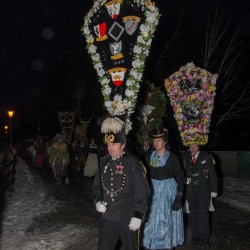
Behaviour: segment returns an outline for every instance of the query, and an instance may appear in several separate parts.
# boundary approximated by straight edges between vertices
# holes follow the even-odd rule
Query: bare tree
[[[249,81],[250,77],[249,63],[250,55],[249,11],[247,8],[247,0],[241,1],[241,6],[238,1],[216,0],[211,0],[207,1],[203,0],[179,0],[175,5],[174,12],[170,15],[174,20],[165,18],[166,22],[162,25],[168,27],[167,32],[162,34],[160,39],[166,41],[158,56],[155,64],[153,70],[153,78],[151,81],[160,85],[164,84],[164,80],[188,62],[194,62],[196,66],[203,68],[211,72],[219,75],[216,86],[216,94],[210,130],[210,137],[212,142],[218,131],[223,128],[230,122],[234,123],[240,121],[250,119],[250,85]],[[169,29],[169,25],[174,26]]]
[[[234,23],[232,19],[226,20],[226,18],[223,14],[220,7],[220,2],[216,5],[215,10],[211,10],[208,20],[205,39],[204,60],[204,68],[209,68],[216,69],[219,76],[219,79],[217,83],[217,95],[215,101],[215,114],[214,118],[216,121],[214,124],[215,127],[226,121],[245,118],[250,118],[250,97],[249,73],[248,73],[250,45],[249,40],[242,27],[239,22],[234,28]]]

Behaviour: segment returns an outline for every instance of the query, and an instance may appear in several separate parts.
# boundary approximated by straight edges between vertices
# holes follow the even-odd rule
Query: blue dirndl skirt
[[[172,204],[175,198],[177,190],[177,184],[174,178],[169,179],[159,180],[150,179],[152,180],[153,193],[151,207],[149,208],[149,212],[146,218],[143,232],[142,245],[149,249],[159,249],[172,248],[178,245],[182,245],[184,241],[184,233],[183,214],[182,209],[175,211],[171,209]]]

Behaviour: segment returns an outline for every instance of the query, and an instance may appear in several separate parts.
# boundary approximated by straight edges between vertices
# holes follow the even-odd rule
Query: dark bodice
[[[177,191],[182,193],[183,192],[184,184],[184,175],[183,170],[181,166],[180,162],[177,156],[174,154],[170,152],[168,159],[163,167],[155,167],[149,166],[149,172],[150,178],[158,180],[173,178],[175,179],[178,185]]]
[[[90,143],[88,150],[88,153],[97,154],[98,153],[98,149],[96,144],[91,145]]]

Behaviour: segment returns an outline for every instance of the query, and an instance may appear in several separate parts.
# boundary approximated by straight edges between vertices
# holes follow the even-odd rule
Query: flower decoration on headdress
[[[208,140],[209,127],[213,108],[216,87],[216,83],[218,76],[217,74],[212,74],[204,69],[197,67],[192,62],[181,67],[179,71],[176,72],[166,79],[165,80],[165,85],[170,101],[178,127],[182,141],[184,146],[189,146],[193,144],[201,145],[205,145]]]
[[[125,124],[125,129],[127,134],[132,127],[130,116],[134,111],[138,93],[145,65],[145,61],[148,55],[154,33],[158,24],[159,14],[158,10],[150,0],[133,0],[129,1],[125,0],[96,0],[92,8],[85,17],[82,32],[86,39],[88,51],[92,59],[93,65],[97,72],[99,82],[101,83],[101,88],[104,99],[104,104],[111,116],[122,116],[126,117]]]

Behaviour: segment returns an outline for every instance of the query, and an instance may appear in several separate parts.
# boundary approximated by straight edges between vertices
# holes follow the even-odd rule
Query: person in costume
[[[216,197],[218,192],[218,188],[217,177],[215,169],[213,165],[213,160],[212,156],[208,153],[202,150],[200,150],[198,144],[193,144],[189,146],[189,150],[184,153],[183,158],[183,163],[187,179],[186,184],[186,196],[189,208],[192,224],[192,245],[201,245],[205,247],[209,247],[211,246],[209,241],[210,237],[210,230],[209,213],[210,199]]]
[[[126,139],[123,127],[124,123],[119,118],[115,117],[116,118],[108,118],[102,123],[101,132],[104,133],[104,140],[108,148],[108,154],[101,159],[100,168],[96,175],[92,186],[96,210],[102,214],[99,236],[98,246],[98,250],[115,250],[118,240],[121,239],[124,250],[139,250],[139,230],[146,212],[150,193],[150,189],[147,180],[145,168],[138,159],[126,152],[125,147],[126,143]]]
[[[64,181],[64,178],[67,177],[67,171],[68,165],[70,162],[70,156],[67,144],[65,142],[65,136],[60,134],[57,134],[54,139],[51,147],[49,151],[49,163],[52,168],[53,173],[57,183],[57,185],[63,185]]]
[[[137,148],[137,152],[136,153],[139,159],[143,161],[144,164],[146,161],[146,157],[147,159],[148,155],[150,155],[153,150],[152,146],[150,145],[149,138],[144,138],[142,144],[143,145],[141,145]]]
[[[77,172],[81,174],[82,175],[83,173],[86,160],[87,156],[87,147],[84,141],[83,140],[78,144],[77,145],[75,149],[75,157],[77,164]]]
[[[155,149],[151,154],[148,160],[150,181],[152,186],[152,197],[150,209],[145,221],[142,244],[147,249],[172,249],[177,246],[183,244],[184,240],[184,231],[182,207],[182,199],[184,184],[184,174],[179,160],[177,156],[168,150],[166,148],[168,131],[165,129],[155,129],[151,131],[150,135],[153,139],[153,142]]]
[[[91,138],[90,141],[90,143],[88,147],[88,154],[86,162],[84,169],[84,176],[91,177],[95,176],[98,168],[98,148],[96,142],[94,138]]]

